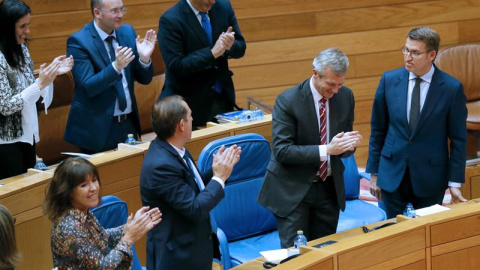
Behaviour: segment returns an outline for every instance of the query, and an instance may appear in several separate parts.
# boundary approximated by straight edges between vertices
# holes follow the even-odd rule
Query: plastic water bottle
[[[299,250],[301,246],[306,246],[307,244],[307,239],[304,235],[302,230],[298,230],[297,232],[297,236],[294,239],[294,248]]]
[[[45,163],[44,163],[42,158],[38,158],[35,165],[34,164],[34,169],[40,170],[44,171],[48,169],[48,168]]]
[[[238,120],[240,123],[244,123],[248,122],[262,119],[264,115],[264,113],[262,110],[258,109],[254,110],[243,110],[242,113],[237,116]]]
[[[133,134],[128,134],[127,141],[126,139],[125,144],[132,145],[136,145],[137,143],[136,139],[135,139]]]
[[[414,208],[413,207],[412,203],[407,203],[407,205],[403,213],[403,215],[411,218],[415,218],[416,216],[416,212]]]

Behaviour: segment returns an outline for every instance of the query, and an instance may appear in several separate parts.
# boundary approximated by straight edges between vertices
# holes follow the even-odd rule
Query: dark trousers
[[[36,162],[36,156],[35,145],[30,145],[29,143],[19,142],[14,143],[6,144],[0,144],[0,179],[6,178],[25,173],[28,168],[33,168]]]
[[[325,181],[320,181],[312,184],[304,199],[300,203],[293,211],[292,213],[285,217],[276,217],[282,248],[287,248],[293,246],[295,237],[297,234],[297,230],[302,230],[308,241],[316,239],[335,233],[338,222],[340,209],[337,200],[333,179],[330,175]]]
[[[118,122],[117,117],[112,118],[113,123],[111,128],[109,132],[108,138],[103,148],[102,149],[94,150],[89,149],[81,148],[81,152],[87,154],[92,154],[105,151],[116,149],[119,143],[125,143],[129,133],[130,134],[134,134],[134,138],[138,140],[138,133],[136,129],[134,120],[135,116],[134,112],[131,112],[125,120]]]
[[[414,193],[412,186],[409,169],[407,166],[404,176],[400,185],[394,192],[389,192],[382,190],[382,198],[385,208],[387,214],[387,218],[394,218],[397,214],[402,214],[406,207],[407,203],[412,203],[414,208],[417,209],[426,207],[431,206],[435,204],[440,204],[441,206],[444,196],[444,191],[434,195],[426,197],[417,197]]]

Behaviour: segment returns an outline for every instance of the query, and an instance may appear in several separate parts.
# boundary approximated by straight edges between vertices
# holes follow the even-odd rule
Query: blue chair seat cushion
[[[281,247],[278,231],[274,231],[269,233],[256,236],[245,239],[232,242],[228,244],[231,258],[232,268],[238,265],[252,260],[261,256],[260,252],[269,250],[280,249]]]
[[[337,233],[350,229],[384,220],[386,219],[386,215],[384,211],[380,208],[370,203],[358,199],[356,200],[346,200],[346,208],[344,212],[340,212],[339,222],[337,228]]]

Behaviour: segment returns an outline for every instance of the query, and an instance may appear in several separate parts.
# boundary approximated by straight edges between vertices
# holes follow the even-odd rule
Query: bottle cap
[[[297,234],[303,234],[303,230],[299,230],[298,229]]]
[[[37,162],[43,162],[43,158],[37,158]]]
[[[128,134],[129,139],[131,137],[133,137],[133,134]]]

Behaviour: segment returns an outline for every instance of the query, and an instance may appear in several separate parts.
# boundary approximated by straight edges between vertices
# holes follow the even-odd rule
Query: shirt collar
[[[94,26],[97,32],[102,40],[102,41],[106,41],[105,40],[109,35],[110,37],[110,34],[107,33],[100,28],[98,26],[94,20],[93,23],[94,21]],[[116,32],[115,29],[111,35],[113,36],[114,36],[116,40],[117,39],[116,36]]]
[[[177,148],[177,147],[170,143],[169,143],[177,152],[180,156],[181,157],[183,158],[186,153],[185,148],[184,146],[182,149]]]
[[[188,5],[189,5],[194,12],[196,16],[198,16],[200,12],[200,11],[195,8],[190,1],[191,0],[187,0]],[[207,12],[206,12],[207,14],[209,13]]]
[[[433,74],[435,70],[434,66],[432,63],[430,70],[422,76],[420,78],[424,81],[429,83],[430,84],[432,80]],[[409,72],[409,80],[413,80],[414,79],[418,77],[413,73],[413,72]]]
[[[314,82],[314,77],[312,76],[310,80],[310,89],[315,103],[318,104],[323,97],[317,90],[314,85],[313,80]],[[328,99],[327,100],[328,102]]]
[[[92,214],[90,210],[86,213],[80,210],[75,208],[71,208],[68,212],[68,214],[72,216],[78,220],[82,223],[85,223],[86,220],[92,216]]]

